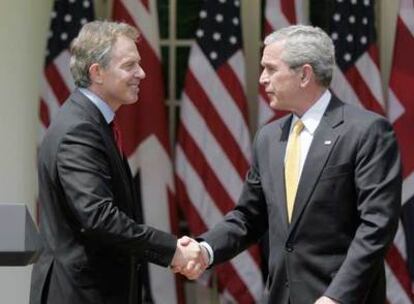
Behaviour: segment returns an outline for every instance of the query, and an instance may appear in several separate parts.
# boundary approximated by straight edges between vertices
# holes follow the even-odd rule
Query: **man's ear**
[[[91,82],[97,84],[101,84],[103,83],[102,74],[103,71],[101,66],[97,63],[93,63],[89,68],[89,76],[91,80]]]
[[[304,87],[308,85],[314,75],[314,72],[312,66],[308,64],[304,64],[306,65],[303,65],[301,73],[301,87]]]

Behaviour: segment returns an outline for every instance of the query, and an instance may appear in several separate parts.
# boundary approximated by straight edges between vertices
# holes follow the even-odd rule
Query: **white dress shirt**
[[[300,144],[300,161],[299,174],[298,178],[300,178],[307,155],[310,147],[313,140],[314,134],[319,124],[332,96],[328,89],[321,96],[316,103],[313,104],[303,115],[300,119],[303,123],[304,127],[302,131],[299,136]],[[293,114],[292,122],[290,128],[290,133],[292,132],[294,124],[300,118]],[[285,156],[285,162],[286,160],[286,154]]]
[[[111,109],[109,105],[98,96],[91,91],[85,88],[79,88],[79,91],[84,95],[97,107],[104,117],[106,122],[109,124],[113,121],[115,114],[115,112]]]

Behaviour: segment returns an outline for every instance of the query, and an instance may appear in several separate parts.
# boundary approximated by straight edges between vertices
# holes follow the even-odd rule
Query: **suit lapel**
[[[88,118],[96,124],[102,131],[103,139],[108,149],[108,155],[113,159],[120,174],[122,178],[122,183],[130,193],[131,199],[133,196],[132,192],[129,186],[132,182],[128,174],[127,170],[129,170],[128,165],[126,161],[124,162],[123,158],[120,153],[116,144],[111,128],[106,121],[102,114],[96,106],[83,94],[77,89],[71,94],[70,98],[77,106],[81,107],[86,114]],[[127,206],[132,213],[135,209],[133,205],[133,199],[126,201]]]
[[[311,196],[315,188],[321,174],[326,164],[326,162],[340,135],[334,129],[343,122],[343,109],[340,102],[335,98],[333,97],[315,132],[313,140],[306,158],[299,183],[292,216],[292,221],[289,227],[289,232],[292,231],[299,220],[304,209],[309,202]]]
[[[104,140],[109,148],[109,155],[116,159],[116,163],[119,170],[122,171],[124,179],[126,180],[126,174],[122,157],[117,147],[111,128],[106,121],[102,114],[96,106],[83,94],[77,89],[72,93],[71,98],[76,104],[82,108],[89,118],[103,130]]]
[[[284,165],[284,158],[288,139],[292,115],[289,115],[283,122],[282,120],[280,124],[276,130],[274,137],[270,142],[271,147],[270,148],[269,162],[271,170],[271,176],[270,181],[273,181],[275,183],[269,187],[273,190],[271,191],[273,200],[275,201],[279,210],[281,210],[280,214],[282,215],[279,221],[282,225],[281,226],[285,233],[287,234],[288,228],[287,216],[286,197],[285,188]],[[280,181],[282,182],[275,182]]]
[[[122,184],[125,192],[130,194],[131,199],[127,199],[124,203],[125,203],[130,212],[129,214],[135,214],[135,208],[133,204],[135,203],[132,187],[132,179],[129,173],[129,166],[128,162],[124,158],[119,151],[119,150],[115,141],[111,127],[106,123],[105,124],[104,139],[109,149],[108,154],[115,160],[116,166],[121,176],[122,180]]]

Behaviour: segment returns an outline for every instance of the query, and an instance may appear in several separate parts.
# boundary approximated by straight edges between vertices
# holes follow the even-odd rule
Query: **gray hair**
[[[264,40],[264,44],[268,45],[278,41],[284,41],[285,43],[282,55],[282,59],[290,68],[294,69],[300,67],[305,64],[308,64],[312,66],[316,79],[320,85],[327,87],[330,85],[333,75],[333,71],[335,64],[335,52],[334,45],[330,37],[321,29],[317,27],[302,25],[295,25],[283,28],[268,35]]]
[[[76,86],[83,88],[86,88],[90,86],[91,82],[89,75],[89,68],[92,64],[97,63],[104,68],[107,67],[111,59],[111,54],[112,48],[118,37],[125,36],[137,42],[139,35],[137,29],[125,23],[121,23],[104,21],[94,21],[84,25],[77,36],[72,42],[70,50],[71,54],[70,65],[70,69]]]

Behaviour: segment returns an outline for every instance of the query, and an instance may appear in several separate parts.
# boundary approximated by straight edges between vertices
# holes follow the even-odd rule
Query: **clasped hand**
[[[209,260],[208,254],[205,248],[196,241],[186,236],[184,236],[177,241],[177,248],[172,261],[171,266],[173,273],[180,273],[188,278],[188,279],[193,280],[197,279],[205,270],[208,266]]]
[[[171,266],[173,273],[180,273],[188,278],[188,279],[193,280],[197,279],[205,270],[209,265],[209,258],[208,253],[205,247],[200,245],[197,241],[191,238],[185,236],[177,240],[177,248],[172,261]],[[338,302],[326,296],[322,296],[313,304],[339,304]]]

